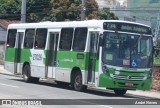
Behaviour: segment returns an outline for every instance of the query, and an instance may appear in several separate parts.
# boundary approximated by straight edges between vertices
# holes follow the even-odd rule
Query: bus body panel
[[[56,68],[56,72],[55,70],[56,74],[55,72],[56,77],[56,81],[59,81],[66,82],[70,83],[71,80],[70,79],[71,73],[71,69],[67,68]]]
[[[138,69],[133,70],[127,69],[123,69],[115,66],[115,67],[108,65],[109,75],[108,75],[104,73],[102,68],[103,68],[104,63],[102,63],[102,46],[98,46],[99,44],[99,38],[100,34],[103,34],[103,32],[108,30],[103,30],[103,23],[106,22],[117,22],[133,24],[149,27],[145,25],[137,23],[130,22],[124,21],[108,20],[110,21],[104,20],[93,20],[89,21],[85,21],[65,22],[50,22],[23,24],[13,24],[9,25],[8,29],[15,29],[19,30],[23,29],[23,33],[25,29],[36,28],[47,28],[48,31],[47,34],[46,44],[44,49],[39,49],[33,48],[29,49],[25,48],[22,47],[21,51],[20,62],[17,67],[18,68],[18,72],[22,74],[23,67],[25,63],[29,64],[31,68],[31,76],[33,77],[46,78],[54,78],[54,80],[59,81],[71,83],[71,75],[72,71],[74,68],[78,68],[81,72],[82,76],[82,84],[85,85],[90,85],[94,87],[100,87],[112,89],[130,89],[134,90],[136,89],[145,90],[149,90],[151,86],[152,80],[148,76],[150,73],[150,69],[146,68],[140,70]],[[60,49],[60,45],[61,33],[62,28],[76,28],[78,27],[80,28],[83,27],[87,27],[88,31],[87,32],[86,46],[84,51],[77,51],[73,50],[73,44],[71,45],[71,49],[69,50],[64,50]],[[58,42],[56,48],[56,54],[51,55],[56,57],[57,58],[53,61],[53,65],[48,65],[47,62],[49,58],[48,55],[49,51],[50,33],[57,34],[58,32]],[[9,70],[9,71],[13,72],[14,65],[15,59],[16,49],[7,47],[5,53],[5,69]],[[139,80],[131,80],[130,77],[136,77],[146,76],[146,78]],[[114,76],[114,74],[120,75],[118,76],[127,78],[128,77],[130,79],[118,79],[120,78]],[[115,32],[114,30],[110,30],[110,32]],[[74,35],[72,41],[73,42],[74,40]],[[91,45],[92,43],[93,41],[93,46]],[[119,72],[116,71],[118,70]]]
[[[109,77],[104,74],[102,74],[101,73],[99,82],[99,87],[104,87],[110,89],[121,89],[134,90],[138,89],[139,90],[150,90],[151,88],[152,80],[151,78],[144,80],[140,81],[128,80],[124,80],[116,79]],[[124,85],[127,83],[134,84],[132,85]]]

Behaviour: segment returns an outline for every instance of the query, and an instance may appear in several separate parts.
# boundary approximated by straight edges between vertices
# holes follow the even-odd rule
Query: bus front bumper
[[[104,87],[108,89],[122,89],[133,90],[137,90],[135,89],[140,90],[149,90],[151,89],[152,79],[153,78],[147,78],[149,79],[139,81],[129,80],[125,80],[115,79],[104,74],[101,74],[99,78],[99,87]]]

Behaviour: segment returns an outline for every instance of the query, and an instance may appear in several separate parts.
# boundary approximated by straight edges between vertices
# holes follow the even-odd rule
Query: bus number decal
[[[42,60],[42,54],[33,54],[32,58],[33,56],[33,60]]]

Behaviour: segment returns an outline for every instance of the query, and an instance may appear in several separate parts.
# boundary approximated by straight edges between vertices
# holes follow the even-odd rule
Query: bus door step
[[[88,82],[88,84],[84,84],[91,87],[95,87],[95,83]]]

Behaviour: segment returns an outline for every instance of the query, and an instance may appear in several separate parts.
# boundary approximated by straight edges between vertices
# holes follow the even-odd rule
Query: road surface
[[[48,99],[56,99],[56,100],[50,100],[51,101],[52,101],[51,104],[54,102],[54,108],[65,108],[63,107],[72,108],[112,108],[128,108],[128,105],[131,101],[135,101],[134,102],[139,99],[143,99],[141,100],[148,99],[152,99],[148,97],[141,97],[133,95],[127,94],[123,96],[115,96],[114,92],[113,92],[109,90],[98,89],[88,88],[88,90],[84,92],[78,92],[73,90],[72,91],[70,87],[66,87],[60,86],[53,82],[50,82],[42,80],[38,83],[37,84],[33,83],[25,83],[21,77],[9,76],[0,74],[0,99],[23,99],[24,102],[26,98],[27,99],[31,99],[33,100],[42,99],[46,99],[49,101]],[[159,106],[157,105],[130,105],[129,107],[134,108],[143,108],[159,108]],[[53,107],[52,105],[40,105],[33,106],[25,105],[27,106],[22,106],[26,108],[32,108],[30,107],[37,108],[44,108]],[[122,102],[125,104],[127,105],[117,105],[113,103],[115,102],[116,103],[121,101],[122,99],[126,99],[124,103],[124,101]],[[23,107],[18,105],[12,106],[3,105],[2,108],[8,108],[13,107],[17,108],[18,107]],[[92,99],[97,99],[103,103],[105,103],[105,105],[97,102]],[[70,103],[69,102],[73,103],[73,105],[65,105],[66,104]],[[130,99],[132,100],[130,101],[126,101]],[[76,105],[78,103],[81,105]],[[84,100],[84,99],[88,99],[89,100]],[[57,100],[57,99],[61,99],[59,100]],[[60,105],[63,104],[65,104],[64,105]],[[81,99],[83,100],[78,100]],[[94,101],[89,101],[92,100]]]

